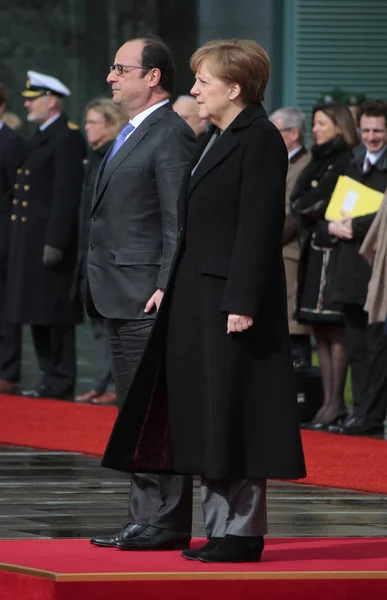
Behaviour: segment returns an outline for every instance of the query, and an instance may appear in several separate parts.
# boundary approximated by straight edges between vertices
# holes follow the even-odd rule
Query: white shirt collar
[[[386,146],[385,146],[377,153],[372,153],[367,150],[364,160],[365,163],[367,157],[373,166],[382,155],[386,149]]]
[[[289,160],[299,152],[302,148],[302,146],[298,146],[298,147],[294,149],[288,153],[288,160]]]
[[[146,109],[137,115],[132,119],[129,122],[136,128],[152,113],[159,108],[169,102],[169,98],[159,102]],[[128,137],[132,134],[130,133],[129,133],[127,137]]]
[[[41,125],[39,127],[40,131],[44,131],[46,129],[54,122],[60,117],[61,113],[57,113],[56,115]]]

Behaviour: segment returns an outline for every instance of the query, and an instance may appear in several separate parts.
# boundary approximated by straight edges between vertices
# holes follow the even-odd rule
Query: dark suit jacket
[[[97,179],[93,202],[88,259],[88,279],[91,298],[98,313],[106,318],[135,319],[150,318],[144,311],[145,304],[157,288],[165,288],[173,255],[176,247],[177,227],[176,206],[183,176],[189,164],[196,142],[193,132],[188,126],[172,109],[169,103],[157,109],[139,125],[105,168],[106,157],[102,163]],[[89,314],[94,314],[89,298],[87,305]]]

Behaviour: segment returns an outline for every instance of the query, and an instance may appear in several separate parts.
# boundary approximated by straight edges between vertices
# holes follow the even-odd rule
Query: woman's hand
[[[353,236],[351,219],[352,218],[346,217],[341,220],[329,222],[328,229],[329,234],[341,239],[348,240],[352,239]]]
[[[246,315],[241,315],[229,313],[228,317],[227,326],[227,334],[235,332],[241,332],[247,329],[253,325],[253,317]]]

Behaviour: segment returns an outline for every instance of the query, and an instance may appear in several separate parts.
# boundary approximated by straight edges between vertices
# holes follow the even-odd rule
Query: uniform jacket
[[[376,213],[372,213],[357,217],[352,220],[353,237],[351,241],[343,240],[337,240],[336,261],[336,266],[333,279],[331,296],[333,301],[345,304],[353,304],[364,306],[367,295],[367,289],[371,274],[371,268],[367,261],[359,253],[361,245],[374,219]],[[363,166],[366,150],[363,146],[354,150],[354,159],[346,171],[346,175],[373,189],[384,193],[387,187],[387,148],[368,173],[363,174]]]
[[[129,319],[149,319],[150,315],[143,312],[146,302],[158,288],[165,288],[172,259],[175,250],[177,225],[176,208],[178,195],[183,175],[191,159],[196,142],[195,136],[190,128],[172,109],[169,103],[155,110],[136,128],[105,168],[106,157],[102,163],[97,178],[92,210],[88,259],[88,281],[92,302],[87,302],[89,314],[95,316],[92,303],[99,314],[106,318]]]
[[[85,144],[77,126],[68,121],[67,116],[63,114],[43,131],[38,130],[28,142],[27,155],[22,165],[18,170],[13,192],[12,204],[10,250],[6,306],[6,321],[17,324],[52,325],[72,325],[81,319],[80,306],[70,301],[69,296],[77,255],[78,214],[83,174],[83,161],[85,153]],[[56,267],[45,267],[42,262],[43,248],[46,244],[63,251],[63,259]]]
[[[201,474],[211,478],[278,477],[302,477],[305,472],[297,419],[297,409],[287,322],[285,281],[282,255],[287,155],[280,133],[268,119],[262,105],[246,107],[219,138],[203,158],[192,176],[187,174],[179,200],[180,241],[174,261],[171,277],[146,349],[126,401],[118,417],[104,457],[104,465],[120,470],[166,471]],[[226,335],[226,324],[229,311],[254,316],[254,326],[242,334]],[[212,129],[197,151],[191,167],[196,164],[212,134]],[[173,388],[182,391],[176,395],[169,393]],[[169,373],[169,384],[165,384],[165,373]]]
[[[13,187],[15,183],[17,169],[24,159],[26,148],[25,142],[21,136],[4,124],[0,131],[0,268],[5,270],[8,254],[8,248],[10,224],[10,217],[12,210],[12,199]],[[3,297],[4,291],[0,289],[0,293]]]

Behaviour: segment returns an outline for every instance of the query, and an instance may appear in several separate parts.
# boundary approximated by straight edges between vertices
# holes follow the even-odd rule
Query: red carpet
[[[36,400],[0,394],[0,443],[56,450],[74,451],[88,454],[101,455],[104,449],[117,413],[115,407],[103,407],[50,400]],[[379,493],[387,493],[387,441],[368,438],[350,437],[304,430],[303,440],[309,478],[300,481],[304,483]]]
[[[245,600],[260,598],[314,600],[367,600],[387,598],[387,540],[380,538],[334,538],[268,538],[261,563],[246,563],[223,565],[206,564],[182,559],[179,552],[128,552],[92,547],[88,540],[22,540],[0,541],[0,578],[1,600],[104,600],[108,598],[121,599],[193,600],[199,598],[222,597],[222,600],[234,600],[239,596]]]

